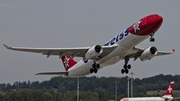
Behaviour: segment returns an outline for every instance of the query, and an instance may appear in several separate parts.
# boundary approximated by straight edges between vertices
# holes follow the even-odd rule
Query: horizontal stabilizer
[[[35,75],[68,75],[68,72],[40,72],[42,73],[38,73]]]
[[[4,47],[8,48],[6,49],[10,49],[12,48],[8,46],[4,44],[3,43]]]

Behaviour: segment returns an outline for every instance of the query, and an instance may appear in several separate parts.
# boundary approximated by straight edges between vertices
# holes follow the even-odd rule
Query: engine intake
[[[101,45],[95,45],[92,47],[86,52],[85,57],[87,59],[92,59],[100,55],[103,51],[103,49]]]
[[[149,47],[143,51],[143,52],[140,57],[141,62],[142,61],[149,60],[154,57],[157,53],[157,48],[153,46]]]

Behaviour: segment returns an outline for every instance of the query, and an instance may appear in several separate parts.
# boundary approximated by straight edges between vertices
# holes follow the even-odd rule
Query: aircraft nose
[[[163,17],[161,16],[156,16],[158,17],[154,19],[156,19],[154,23],[155,24],[159,25],[160,24],[161,25],[163,21]]]
[[[149,22],[151,22],[150,25],[152,32],[153,33],[154,33],[158,30],[161,25],[163,21],[163,17],[158,15],[155,15],[155,18],[150,19],[153,20]]]
[[[152,15],[147,16],[143,18],[137,23],[133,24],[129,29],[129,31],[136,35],[142,35],[140,36],[149,35],[152,33],[155,33],[159,28],[161,25],[163,21],[163,17],[156,14],[152,14]]]
[[[162,16],[158,16],[159,22],[162,23],[163,21],[163,17]]]

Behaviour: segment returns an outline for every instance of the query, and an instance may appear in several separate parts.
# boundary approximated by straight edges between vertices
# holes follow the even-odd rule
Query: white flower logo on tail
[[[70,58],[69,58],[66,56],[65,55],[64,61],[65,62],[63,62],[66,68],[69,67],[69,62]]]

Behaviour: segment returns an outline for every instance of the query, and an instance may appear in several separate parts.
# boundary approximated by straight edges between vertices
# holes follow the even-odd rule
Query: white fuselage
[[[143,36],[135,35],[130,33],[130,32],[125,36],[121,39],[120,40],[116,40],[117,36],[123,33],[124,34],[126,34],[124,29],[124,31],[123,32],[114,37],[109,41],[108,41],[106,45],[109,45],[118,44],[118,47],[114,49],[111,53],[108,54],[104,57],[98,60],[97,63],[100,64],[100,68],[103,68],[105,66],[111,65],[116,63],[121,60],[124,59],[124,58],[129,52],[132,48],[144,40],[149,37],[149,35]],[[71,68],[68,71],[68,77],[84,76],[90,74],[90,70],[92,67],[93,62],[94,64],[93,60],[88,60],[87,64],[86,62],[85,64],[83,60],[80,61]]]
[[[165,101],[165,99],[161,97],[138,97],[136,98],[124,98],[119,101]]]

